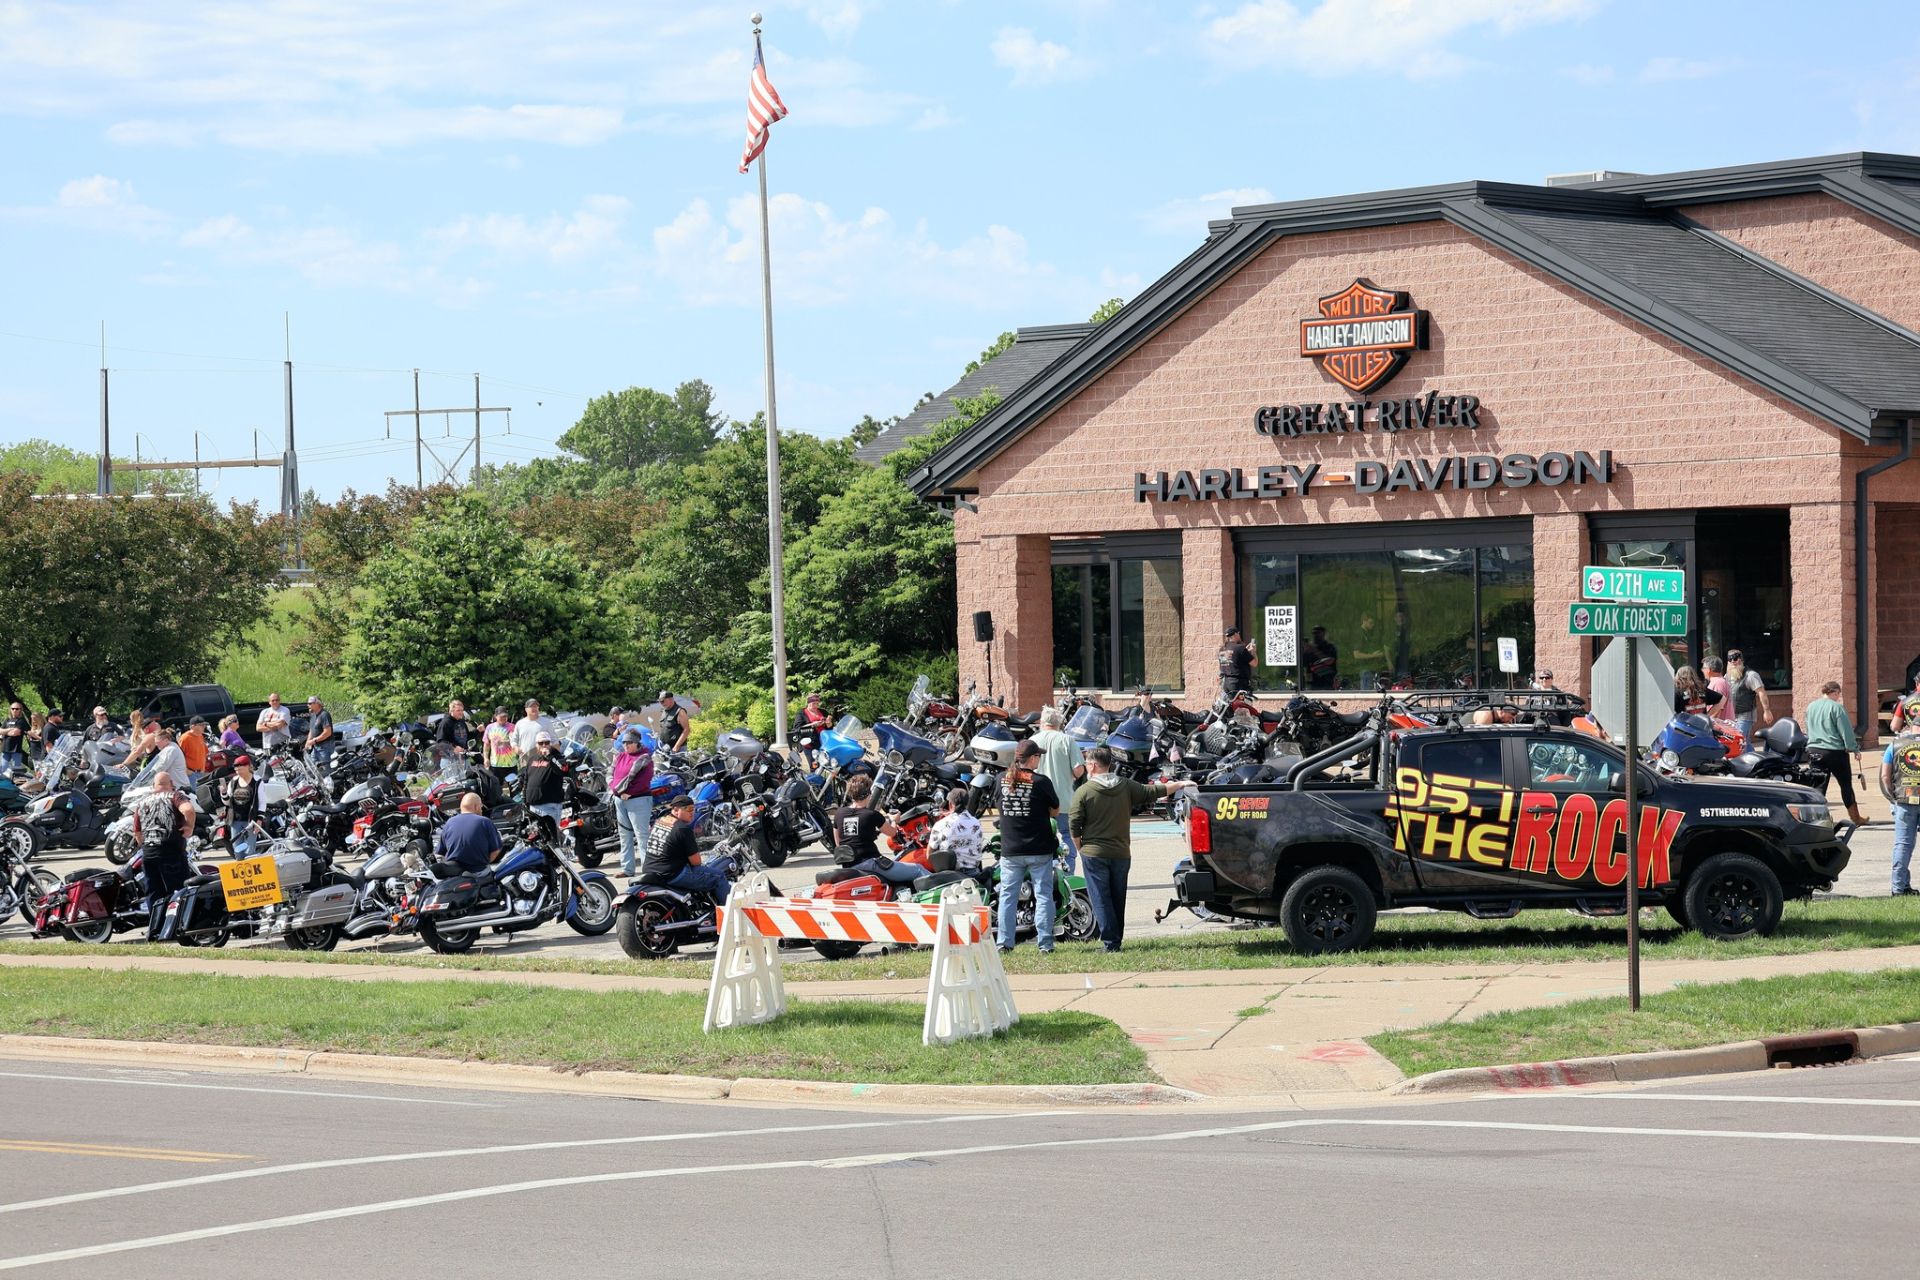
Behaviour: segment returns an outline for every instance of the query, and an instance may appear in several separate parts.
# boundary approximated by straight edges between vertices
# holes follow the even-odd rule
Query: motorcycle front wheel
[[[330,924],[300,929],[291,928],[286,931],[285,940],[289,949],[304,951],[332,951],[342,936],[339,924]]]
[[[618,912],[617,933],[619,944],[628,956],[638,959],[655,959],[669,957],[677,951],[679,944],[678,935],[663,928],[672,921],[673,911],[669,904],[654,899],[637,902],[631,901],[621,904]]]
[[[430,949],[439,954],[461,954],[470,950],[478,939],[479,931],[473,928],[440,929],[432,919],[424,919],[419,923],[422,938]]]
[[[107,839],[104,852],[109,861],[116,865],[124,865],[129,862],[137,850],[131,831],[122,831],[113,834]]]
[[[1092,941],[1098,934],[1098,925],[1091,906],[1089,893],[1084,890],[1073,890],[1062,918],[1056,925],[1056,937],[1069,941]]]
[[[30,925],[34,922],[36,915],[34,908],[39,899],[59,890],[63,883],[59,875],[44,868],[33,868],[26,872],[28,883],[17,888],[21,895],[18,902],[18,911],[23,920]]]
[[[8,822],[0,827],[0,841],[4,841],[7,849],[17,863],[25,863],[37,855],[44,847],[44,836],[31,822]]]
[[[586,936],[602,936],[614,927],[616,915],[616,905],[612,887],[604,881],[591,880],[585,882],[568,923],[576,932]]]

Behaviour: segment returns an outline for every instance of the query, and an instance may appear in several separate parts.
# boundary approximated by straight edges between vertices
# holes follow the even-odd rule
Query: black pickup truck
[[[236,704],[229,690],[220,683],[139,688],[123,691],[109,708],[123,721],[127,711],[139,710],[147,720],[156,720],[176,729],[184,729],[194,718],[203,718],[216,729],[227,714],[238,714],[240,733],[249,744],[257,746],[260,740],[256,725],[259,714],[266,706],[265,702]],[[306,709],[304,702],[298,705],[288,705],[291,732],[298,738],[306,732]]]
[[[1365,948],[1381,909],[1420,906],[1503,920],[1526,908],[1570,908],[1604,916],[1624,912],[1627,874],[1625,823],[1627,765],[1621,750],[1589,734],[1545,724],[1405,729],[1375,728],[1279,771],[1273,780],[1202,786],[1188,818],[1191,861],[1175,871],[1176,906],[1203,907],[1213,915],[1278,921],[1294,948],[1310,954]],[[1780,921],[1783,901],[1829,888],[1848,862],[1851,824],[1835,824],[1822,793],[1786,783],[1668,776],[1637,766],[1642,902],[1713,938],[1733,939],[1770,934]]]

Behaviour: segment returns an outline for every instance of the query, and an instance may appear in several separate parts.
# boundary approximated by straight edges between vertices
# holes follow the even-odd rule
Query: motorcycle
[[[1737,728],[1730,724],[1701,715],[1680,713],[1674,716],[1663,728],[1652,749],[1655,760],[1669,771],[1719,775],[1733,773],[1732,760],[1743,753],[1744,742]]]
[[[635,882],[620,902],[618,910],[617,938],[625,954],[636,959],[663,959],[671,956],[683,946],[717,941],[716,903],[705,893],[691,893],[668,886]],[[749,846],[726,842],[704,855],[723,871],[731,882],[761,870]],[[769,891],[777,897],[780,891],[769,884]]]
[[[359,874],[346,877],[357,893],[350,915],[341,927],[341,937],[351,940],[388,934],[411,934],[418,926],[414,906],[424,889],[436,879],[430,869],[431,847],[429,840],[415,832],[374,846]]]
[[[1005,728],[997,724],[989,724],[981,727],[967,743],[967,754],[970,762],[969,795],[969,811],[978,817],[997,807],[1000,780],[1013,764],[1019,741]]]
[[[832,729],[820,733],[815,768],[806,775],[807,786],[816,807],[823,813],[840,806],[846,779],[859,774],[874,775],[874,766],[866,758],[866,749],[857,737],[866,728],[857,717],[850,714],[841,719]]]
[[[1792,718],[1780,718],[1764,730],[1757,732],[1749,742],[1748,749],[1730,760],[1730,770],[1735,776],[1787,781],[1825,791],[1830,777],[1828,771],[1810,763],[1806,734]]]
[[[885,764],[875,779],[878,806],[887,809],[907,808],[941,799],[949,789],[966,784],[968,775],[959,765],[947,762],[940,744],[883,719],[873,728]]]
[[[150,925],[143,852],[137,850],[127,866],[120,868],[86,868],[70,873],[54,892],[37,902],[31,936],[39,939],[57,933],[70,942],[104,945],[116,933],[147,930]],[[217,875],[215,867],[199,863],[195,867],[196,876]]]
[[[23,811],[0,820],[0,841],[13,851],[17,859],[30,859],[46,848],[93,849],[105,843],[127,787],[123,776],[89,766],[81,755],[82,739],[77,732],[63,735],[42,760],[35,776],[44,783],[44,791],[28,803]]]
[[[931,695],[929,678],[923,674],[916,679],[907,699],[907,714],[900,722],[905,729],[936,741],[944,755],[952,756],[964,742],[959,733],[960,711],[954,702]]]
[[[31,867],[28,859],[18,857],[11,847],[0,843],[0,920],[17,910],[26,924],[33,925],[35,918],[35,905],[45,896],[58,890],[62,882],[58,874],[48,869]]]
[[[217,873],[195,875],[169,898],[156,941],[176,941],[187,946],[222,946],[231,937],[268,939],[283,936],[292,950],[333,950],[354,908],[357,891],[349,878],[334,870],[331,853],[313,840],[298,837],[274,842],[260,855],[274,858],[282,897],[276,903],[235,912],[229,909],[221,879]]]
[[[490,868],[474,874],[448,867],[446,874],[422,891],[414,908],[424,942],[439,954],[459,954],[471,949],[484,927],[502,933],[521,932],[560,918],[581,935],[598,936],[615,927],[615,891],[611,880],[601,871],[580,869],[559,850],[578,818],[567,817],[556,840],[542,821],[528,821],[522,829],[522,842]]]

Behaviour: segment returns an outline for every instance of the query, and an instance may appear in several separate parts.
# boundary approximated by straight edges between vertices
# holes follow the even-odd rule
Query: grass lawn
[[[1559,911],[1533,911],[1504,922],[1481,922],[1462,915],[1434,913],[1383,916],[1369,951],[1332,956],[1304,956],[1293,952],[1277,929],[1247,930],[1205,929],[1186,935],[1132,939],[1120,954],[1107,954],[1096,943],[1063,944],[1048,958],[1025,942],[1007,958],[1007,970],[1016,974],[1208,970],[1416,964],[1508,965],[1623,960],[1626,952],[1623,920],[1591,920]],[[1920,942],[1920,904],[1913,899],[1866,898],[1790,904],[1774,937],[1738,943],[1716,943],[1674,925],[1668,917],[1642,933],[1646,959],[1724,959],[1909,945]],[[684,960],[636,961],[617,954],[586,960],[501,953],[444,957],[416,948],[400,952],[360,951],[325,953],[233,947],[221,956],[282,961],[613,974],[709,979],[710,965],[701,951]],[[850,960],[785,965],[787,982],[927,978],[932,952],[923,950],[883,953],[871,948]],[[74,945],[56,942],[0,942],[0,954],[75,954]],[[115,943],[112,952],[180,957],[178,947]]]
[[[1646,997],[1638,1014],[1629,1011],[1624,997],[1597,999],[1552,1007],[1492,1014],[1461,1024],[1444,1024],[1368,1037],[1368,1043],[1410,1076],[1446,1069],[1699,1047],[1783,1034],[1920,1021],[1920,969],[1889,969],[1865,974],[1841,972],[1682,986],[1670,992]]]
[[[296,586],[276,590],[269,599],[269,615],[246,633],[260,648],[252,652],[236,648],[224,656],[213,678],[230,689],[236,702],[264,701],[269,693],[279,691],[289,703],[302,703],[307,696],[317,693],[337,715],[344,713],[351,703],[344,685],[309,672],[289,651],[290,641],[301,632],[308,609],[308,588]]]
[[[922,1007],[898,1002],[794,1002],[776,1023],[703,1035],[703,995],[577,992],[502,983],[408,982],[341,983],[318,979],[11,968],[0,972],[0,1032],[114,1039],[315,1049],[659,1073],[897,1083],[1087,1084],[1153,1082],[1144,1055],[1113,1022],[1073,1011],[1028,1015],[1001,1037],[930,1048],[920,1044]]]

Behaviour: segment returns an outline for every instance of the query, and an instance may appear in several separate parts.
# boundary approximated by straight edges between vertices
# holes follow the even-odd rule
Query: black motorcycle
[[[35,904],[44,896],[57,890],[61,883],[61,877],[50,869],[31,867],[29,860],[21,857],[8,845],[0,844],[0,919],[17,910],[24,921],[31,925],[35,918]]]
[[[483,928],[502,934],[528,930],[560,918],[581,935],[596,936],[608,932],[615,924],[615,889],[605,873],[580,869],[562,853],[543,821],[529,821],[523,826],[521,845],[505,853],[496,865],[477,873],[466,873],[449,864],[433,869],[441,878],[423,890],[414,906],[423,940],[437,953],[458,954],[471,949]]]
[[[617,936],[624,953],[636,959],[668,958],[683,946],[717,941],[716,904],[706,893],[692,893],[666,886],[635,882],[618,906]],[[751,871],[760,870],[750,847],[730,840],[703,855],[735,882]],[[769,884],[770,893],[779,897],[779,890]]]

